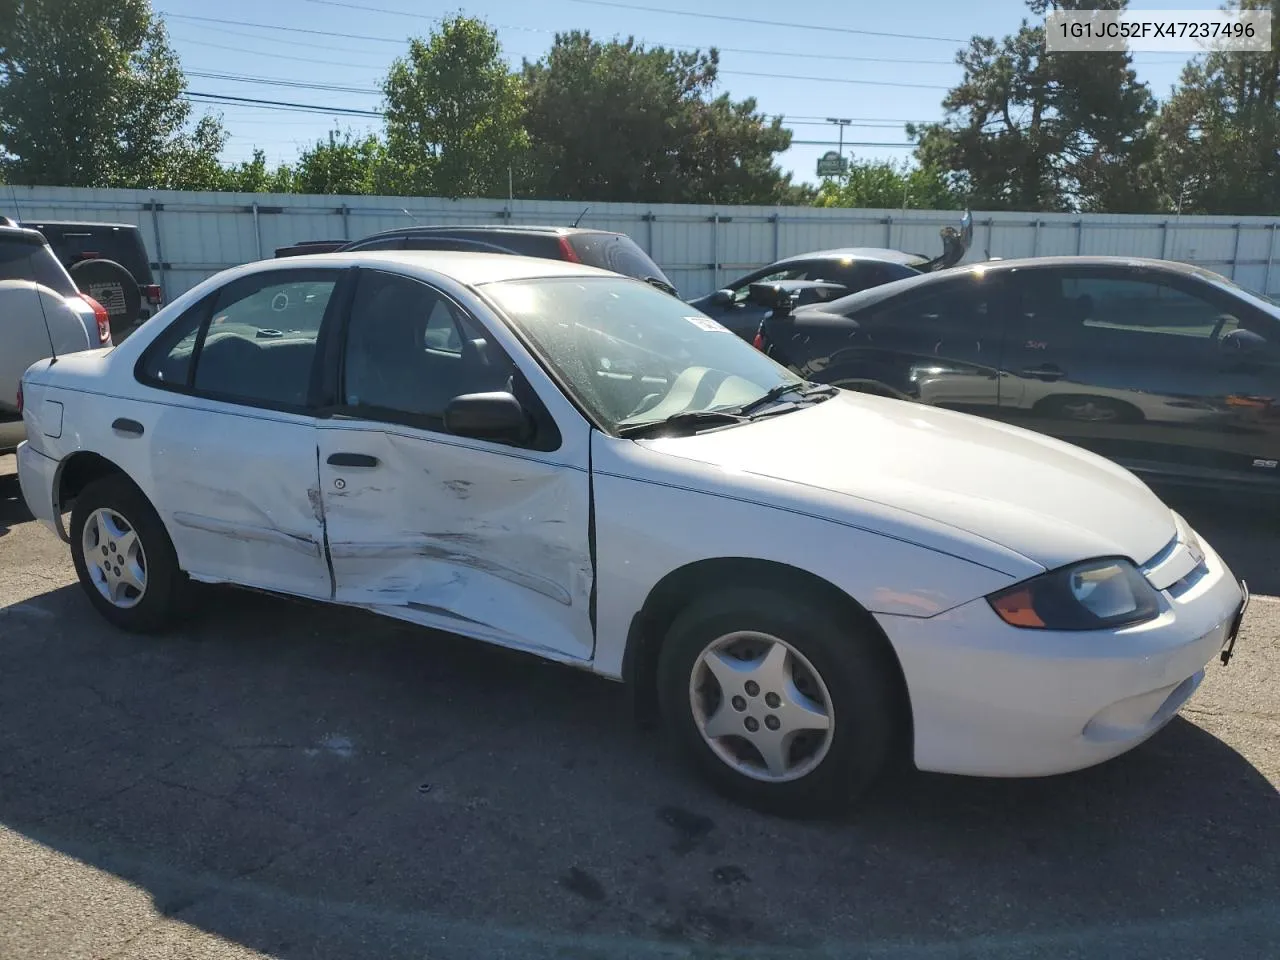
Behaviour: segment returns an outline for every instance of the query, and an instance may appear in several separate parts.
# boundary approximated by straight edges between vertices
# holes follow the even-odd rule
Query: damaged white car
[[[805,383],[693,308],[641,282],[577,264],[487,254],[367,252],[256,263],[222,273],[180,297],[118,347],[39,362],[24,375],[26,442],[19,450],[20,484],[31,511],[68,541],[87,596],[107,619],[125,629],[158,630],[174,619],[189,581],[224,582],[352,606],[566,662],[634,685],[640,702],[654,702],[702,770],[735,797],[764,808],[795,814],[845,805],[898,754],[926,770],[990,776],[1041,776],[1096,764],[1136,746],[1164,725],[1201,683],[1207,661],[1229,657],[1248,595],[1216,553],[1132,474],[1060,441],[961,414]]]

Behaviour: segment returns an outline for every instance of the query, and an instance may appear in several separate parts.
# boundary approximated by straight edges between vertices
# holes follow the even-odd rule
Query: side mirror
[[[510,392],[493,392],[468,394],[455,397],[447,406],[444,413],[444,426],[449,433],[460,436],[502,442],[518,442],[528,439],[532,428],[532,421],[519,401]]]
[[[710,298],[710,305],[721,307],[731,305],[734,300],[734,292],[729,289],[721,289],[714,292]]]
[[[762,283],[750,284],[748,298],[753,304],[775,310],[782,310],[789,311],[793,304],[794,292],[780,284]]]
[[[1224,351],[1232,353],[1255,354],[1265,349],[1269,342],[1260,335],[1250,330],[1242,328],[1237,328],[1222,336],[1218,341],[1219,347]]]

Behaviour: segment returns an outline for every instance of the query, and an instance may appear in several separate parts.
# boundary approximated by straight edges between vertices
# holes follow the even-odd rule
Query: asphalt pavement
[[[32,521],[21,501],[10,457],[0,457],[0,958],[109,958],[652,958],[685,957],[1072,958],[1273,957],[1280,937],[1280,603],[1280,521],[1274,511],[1186,494],[1173,500],[1257,594],[1230,667],[1211,665],[1206,683],[1173,723],[1139,750],[1086,772],[1032,781],[981,780],[909,773],[894,776],[840,822],[800,823],[769,818],[722,801],[686,770],[660,732],[635,727],[620,685],[504,651],[349,611],[226,589],[203,590],[196,617],[175,635],[143,639],[108,628],[78,589],[66,546]]]

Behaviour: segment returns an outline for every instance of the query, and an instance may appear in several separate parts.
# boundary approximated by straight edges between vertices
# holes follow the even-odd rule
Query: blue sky
[[[825,117],[853,118],[844,136],[850,152],[862,157],[905,158],[903,122],[939,119],[941,97],[962,76],[953,55],[974,34],[1001,36],[1015,31],[1028,10],[1020,0],[914,0],[898,3],[816,0],[793,7],[766,0],[592,0],[481,0],[464,6],[408,0],[270,0],[153,0],[154,9],[165,18],[193,91],[357,110],[377,110],[381,96],[375,91],[390,62],[406,49],[408,36],[427,34],[440,18],[458,12],[483,18],[496,29],[512,66],[545,53],[557,31],[582,28],[601,38],[631,35],[650,44],[721,49],[721,89],[738,98],[754,96],[764,112],[793,118],[792,128],[798,143],[780,159],[799,179],[814,181],[814,163],[838,134]],[[224,160],[247,160],[256,146],[265,150],[271,164],[288,161],[334,126],[377,130],[377,119],[224,105],[195,108],[220,111],[231,135]],[[1185,59],[1178,54],[1148,53],[1135,55],[1138,72],[1158,97],[1168,96]],[[1201,9],[1214,5],[1203,0],[1160,0],[1130,5],[1134,8]],[[224,79],[230,75],[351,89],[329,90]],[[723,18],[763,19],[780,25],[764,25]],[[679,8],[708,16],[676,13]]]

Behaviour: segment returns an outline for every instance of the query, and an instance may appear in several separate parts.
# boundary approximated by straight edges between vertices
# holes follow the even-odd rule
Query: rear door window
[[[67,273],[47,245],[31,242],[24,239],[13,240],[0,238],[0,280],[30,280],[49,288],[63,296],[77,296],[77,289]]]

